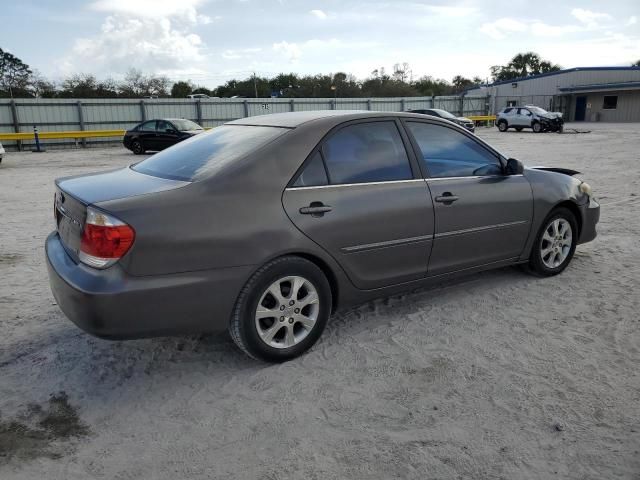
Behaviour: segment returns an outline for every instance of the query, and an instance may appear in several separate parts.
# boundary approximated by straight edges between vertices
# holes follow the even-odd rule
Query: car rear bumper
[[[252,267],[248,266],[164,275],[146,276],[130,276],[117,264],[105,270],[97,270],[74,262],[66,252],[57,233],[53,232],[47,239],[45,247],[50,285],[58,305],[68,318],[84,331],[99,337],[113,339],[137,338],[190,333],[210,332],[226,329],[238,293],[252,271]]]
[[[596,226],[600,217],[600,206],[595,199],[591,198],[589,202],[579,207],[581,211],[582,221],[582,226],[578,244],[586,243],[595,239],[597,235]]]

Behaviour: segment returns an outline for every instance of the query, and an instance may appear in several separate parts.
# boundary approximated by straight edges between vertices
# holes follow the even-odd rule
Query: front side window
[[[455,177],[485,175],[498,175],[502,173],[502,167],[498,158],[479,143],[465,135],[453,129],[438,125],[414,122],[406,122],[416,141],[422,154],[424,164],[430,176],[435,178],[444,177]]]
[[[144,123],[140,125],[139,130],[139,131],[146,132],[155,132],[156,130],[156,122],[154,119],[153,121],[149,121]]]
[[[518,112],[519,115],[528,116],[532,116],[531,112],[529,110],[522,108],[523,109],[519,109]]]
[[[604,96],[603,105],[603,109],[615,109],[617,108],[617,104],[618,96]]]
[[[360,123],[348,126],[341,129],[327,140],[323,146],[323,152],[330,183],[336,184],[392,181],[412,179],[413,175],[402,139],[394,121],[379,121],[381,122]]]
[[[149,175],[165,178],[189,181],[199,180],[210,176],[230,162],[237,160],[254,150],[263,146],[288,131],[288,129],[273,127],[233,125],[224,125],[193,137],[155,155],[133,166],[133,170]]]

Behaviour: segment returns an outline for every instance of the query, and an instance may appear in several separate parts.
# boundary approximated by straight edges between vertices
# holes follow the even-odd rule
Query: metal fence
[[[457,115],[483,115],[488,113],[489,102],[486,96],[436,96],[430,97],[378,98],[305,98],[207,99],[0,99],[0,133],[32,132],[35,125],[40,131],[52,132],[72,130],[86,131],[91,130],[126,130],[147,119],[160,118],[184,118],[192,120],[205,127],[213,127],[235,119],[272,113],[319,110],[365,110],[394,112],[425,108],[441,108]],[[47,147],[63,147],[76,145],[73,140],[47,140]],[[83,140],[83,146],[119,141],[118,137]],[[28,141],[9,141],[4,144],[11,149],[32,146]]]

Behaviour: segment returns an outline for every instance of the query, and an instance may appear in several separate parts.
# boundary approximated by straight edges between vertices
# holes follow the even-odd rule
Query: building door
[[[585,121],[586,111],[587,96],[577,96],[576,99],[575,117],[575,121]]]

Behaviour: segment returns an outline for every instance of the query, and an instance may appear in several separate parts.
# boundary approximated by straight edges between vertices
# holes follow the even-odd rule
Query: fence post
[[[402,98],[401,101],[401,110],[402,112],[406,111],[405,98]]]
[[[145,104],[144,100],[140,100],[139,105],[140,105],[141,117],[141,122],[147,121],[146,120],[146,111]]]
[[[14,99],[11,99],[10,104],[12,115],[13,124],[15,133],[20,133],[19,124],[19,120],[16,103]],[[18,151],[22,151],[22,143],[21,139],[16,141],[17,149]]]
[[[464,94],[461,94],[459,100],[459,116],[464,116]]]
[[[199,98],[196,102],[196,113],[197,123],[202,126],[202,114],[201,101]]]
[[[246,100],[243,101],[244,113],[244,117],[249,117],[249,112],[248,101]]]
[[[329,109],[334,110],[336,109],[336,103],[335,99],[331,99],[333,100],[330,100],[330,104],[331,108]]]
[[[85,127],[83,111],[82,103],[79,99],[77,102],[77,106],[79,122],[80,127],[81,131],[85,131]],[[83,137],[81,140],[82,146],[84,149],[86,146],[86,138]]]
[[[371,110],[371,99],[369,99],[371,98],[367,99],[367,109],[370,110]]]

